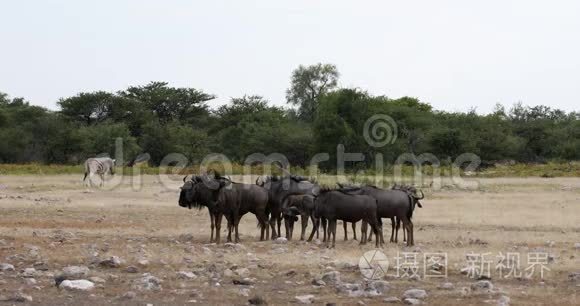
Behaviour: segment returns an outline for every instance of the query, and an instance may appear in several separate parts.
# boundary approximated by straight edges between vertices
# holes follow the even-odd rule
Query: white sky
[[[58,98],[73,95],[81,91],[107,90],[114,91],[155,80],[168,81],[171,85],[193,87],[219,96],[212,106],[227,102],[229,98],[246,94],[261,94],[277,105],[285,105],[285,93],[291,71],[300,64],[327,62],[336,64],[342,74],[340,85],[348,87],[355,86],[376,94],[384,94],[393,98],[407,95],[417,97],[438,109],[464,111],[476,106],[479,112],[489,112],[497,102],[509,105],[519,101],[529,105],[543,104],[570,111],[580,108],[580,1],[454,1],[177,1],[39,1],[3,1],[0,5],[0,91],[13,96],[23,96],[35,104],[55,109]]]

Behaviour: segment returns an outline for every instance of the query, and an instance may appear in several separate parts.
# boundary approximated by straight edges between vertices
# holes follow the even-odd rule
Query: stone
[[[234,272],[230,269],[225,269],[223,272],[224,277],[230,277],[234,276]]]
[[[279,244],[286,244],[288,243],[288,239],[284,237],[279,237],[274,240],[274,243]]]
[[[25,279],[25,284],[31,286],[36,285],[37,283],[36,279],[32,278],[25,278],[24,281]]]
[[[388,291],[390,288],[389,282],[381,280],[377,280],[375,281],[374,281],[369,284],[369,288],[375,290],[379,294],[381,295]]]
[[[133,286],[135,289],[142,290],[147,290],[158,291],[162,290],[161,281],[156,277],[148,273],[144,273],[142,277],[141,278],[136,280]]]
[[[404,301],[405,304],[410,305],[418,305],[422,304],[421,300],[413,298],[405,298]]]
[[[89,268],[85,266],[68,266],[62,269],[62,275],[68,278],[74,278],[79,279],[88,276],[90,272]]]
[[[330,271],[332,272],[328,272],[322,275],[321,280],[328,284],[335,285],[340,283],[340,272],[336,271]]]
[[[249,297],[250,291],[250,289],[248,288],[240,288],[238,292],[241,296],[248,297]]]
[[[248,302],[249,304],[254,305],[268,305],[267,301],[265,299],[260,296],[254,296],[254,297],[249,299]]]
[[[178,279],[193,279],[197,278],[196,274],[192,272],[186,271],[181,271],[177,272]]]
[[[134,299],[137,295],[136,293],[132,291],[129,291],[125,293],[119,298],[123,299],[128,300]]]
[[[454,289],[454,287],[453,283],[447,282],[444,283],[439,286],[440,289],[448,290],[450,290]]]
[[[144,259],[142,259],[137,262],[139,266],[144,267],[150,266],[148,265],[150,264],[148,260]]]
[[[130,273],[138,273],[138,268],[134,266],[129,266],[125,268],[125,272]]]
[[[471,285],[471,289],[474,291],[489,291],[493,289],[493,284],[488,280],[481,280]]]
[[[65,280],[60,283],[59,288],[74,291],[86,291],[91,290],[95,287],[94,283],[88,280],[81,279],[79,280]]]
[[[403,295],[404,298],[419,299],[424,299],[426,296],[427,298],[427,293],[425,290],[421,289],[408,289],[410,290],[406,290]]]
[[[327,284],[323,281],[318,279],[314,279],[312,282],[312,285],[317,286],[324,286]]]
[[[243,277],[247,277],[251,274],[250,273],[249,269],[245,268],[239,268],[235,270],[235,272],[238,276]]]
[[[580,242],[578,242],[574,244],[574,248],[577,250],[580,250]]]
[[[508,296],[503,295],[498,299],[497,304],[499,306],[507,306],[509,305],[511,300]]]
[[[100,277],[98,277],[94,276],[96,277],[91,277],[88,279],[94,283],[105,283],[106,281],[106,280]]]
[[[27,278],[32,278],[37,276],[38,274],[38,272],[33,268],[25,268],[22,272],[21,276]]]
[[[17,292],[13,297],[9,299],[10,301],[19,302],[32,302],[33,300],[32,296],[24,294],[20,292]]]
[[[388,297],[384,299],[383,298],[383,302],[388,303],[399,303],[402,301],[399,298],[395,297]]]
[[[15,271],[15,267],[11,264],[5,263],[0,263],[0,271],[5,272],[11,271]]]
[[[314,295],[308,294],[310,295],[307,295],[295,296],[295,300],[302,304],[309,304],[313,303],[315,299]]]
[[[104,267],[113,268],[117,268],[121,266],[122,262],[122,260],[117,256],[112,256],[108,258],[100,261],[99,264],[100,266]]]

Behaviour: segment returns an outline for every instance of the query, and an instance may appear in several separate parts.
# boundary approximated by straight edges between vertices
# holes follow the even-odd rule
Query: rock
[[[249,269],[245,268],[239,268],[235,270],[235,272],[238,276],[243,277],[247,277],[251,274],[250,273]]]
[[[510,303],[511,299],[507,296],[503,295],[498,299],[497,304],[499,306],[508,306]]]
[[[321,280],[328,284],[335,285],[340,284],[340,272],[336,271],[330,271],[332,272],[328,272],[322,275]]]
[[[234,276],[234,272],[230,269],[225,269],[223,272],[224,277],[230,277]]]
[[[454,287],[453,283],[447,282],[444,283],[439,286],[440,289],[448,290],[450,290],[454,289]]]
[[[405,298],[404,301],[405,304],[410,305],[418,305],[422,304],[421,300],[413,298]]]
[[[268,305],[267,301],[260,296],[254,296],[254,297],[248,300],[249,304],[254,305]]]
[[[198,277],[195,274],[195,273],[187,271],[181,271],[177,272],[178,279],[194,279]]]
[[[138,273],[138,268],[134,266],[127,266],[129,267],[125,268],[125,272],[130,273]]]
[[[189,242],[193,241],[194,238],[192,234],[181,234],[178,239],[179,241],[184,242]]]
[[[427,293],[425,290],[421,289],[408,289],[410,290],[406,290],[403,295],[404,298],[419,299],[424,299],[426,296],[427,298]]]
[[[374,290],[380,295],[384,294],[386,292],[390,289],[390,286],[388,282],[386,281],[380,280],[376,280],[378,281],[374,281],[369,284],[369,288]]]
[[[136,280],[133,286],[135,289],[142,290],[149,290],[158,291],[162,290],[161,281],[157,277],[153,276],[148,273],[144,273],[142,277],[142,278]]]
[[[580,272],[573,272],[568,275],[569,280],[572,281],[580,281]]]
[[[287,238],[283,237],[279,237],[274,240],[274,243],[279,244],[284,244],[288,243],[288,242]]]
[[[253,282],[248,278],[244,278],[246,279],[240,280],[235,279],[231,282],[235,285],[246,285],[248,286],[253,284]]]
[[[238,292],[241,296],[248,297],[250,293],[250,289],[248,288],[240,288],[240,290]]]
[[[31,286],[36,285],[37,283],[36,279],[32,278],[25,278],[25,284]]]
[[[300,303],[305,304],[309,304],[313,303],[315,299],[314,295],[308,294],[310,295],[307,295],[295,296],[295,300],[299,302]],[[280,239],[279,237],[278,239]]]
[[[546,241],[545,244],[546,247],[553,247],[555,246],[555,242],[553,241]]]
[[[493,284],[488,280],[481,280],[471,285],[471,289],[474,291],[480,291],[484,290],[485,291],[489,291],[493,289]]]
[[[317,286],[324,286],[327,284],[323,281],[318,279],[314,279],[312,282],[312,285]]]
[[[132,291],[129,291],[125,293],[119,298],[123,299],[128,300],[134,299],[137,295],[136,293]]]
[[[0,263],[0,271],[5,272],[11,271],[15,271],[15,269],[13,265],[12,264],[4,263]]]
[[[388,303],[398,303],[402,301],[399,298],[395,297],[388,297],[384,299],[383,298],[383,302]]]
[[[81,279],[79,280],[65,280],[60,283],[59,288],[74,291],[86,291],[91,290],[95,287],[94,283],[88,280]]]
[[[96,277],[91,277],[88,279],[94,283],[105,283],[106,281],[106,280],[100,277],[98,277],[94,276]]]
[[[143,267],[147,267],[150,264],[148,260],[144,259],[142,259],[137,262],[139,266]]]
[[[62,269],[62,275],[68,278],[75,279],[73,278],[79,279],[88,276],[90,272],[89,268],[85,266],[68,266]]]
[[[122,262],[122,260],[117,256],[111,256],[111,257],[100,261],[99,264],[100,266],[104,267],[113,268],[117,268],[121,266]]]
[[[32,302],[33,300],[32,296],[24,294],[20,292],[17,292],[13,297],[9,299],[9,301],[20,302]]]
[[[580,250],[580,242],[574,244],[574,247],[576,250]]]
[[[38,274],[38,272],[33,268],[25,268],[22,272],[21,276],[27,278],[32,278],[37,276]]]

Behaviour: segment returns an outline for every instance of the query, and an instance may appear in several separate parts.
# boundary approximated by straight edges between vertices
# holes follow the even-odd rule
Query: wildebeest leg
[[[344,240],[346,241],[348,240],[347,229],[347,222],[345,221],[341,222],[343,223],[344,236]]]
[[[215,222],[214,224],[215,218],[215,213],[214,215],[211,211],[209,212],[210,218],[210,224],[211,230],[210,243],[213,242],[214,242],[214,234]]]
[[[327,228],[328,230],[327,223],[327,219],[323,218],[322,217],[322,221],[323,237],[323,242],[326,242],[329,237],[327,235]]]
[[[407,236],[405,231],[403,231],[403,242],[406,242],[407,240]],[[400,221],[398,221],[398,227],[400,227]]]
[[[316,231],[316,238],[319,239],[319,230],[318,226],[315,227]],[[316,221],[316,219],[312,213],[311,217],[312,223],[313,221],[313,227]]]
[[[275,226],[277,213],[275,209],[274,211],[271,212],[270,219],[269,223],[272,231],[271,235],[271,239],[273,240],[277,238],[276,230]]]
[[[240,220],[241,220],[241,216],[240,216],[236,213],[234,214],[234,218],[235,236],[235,243],[239,243],[240,242],[239,233],[238,229]]]
[[[330,235],[332,235],[332,248],[335,248],[336,235],[337,225],[337,220],[335,219],[333,220],[329,220],[329,234],[328,239],[330,242]]]
[[[215,240],[217,244],[220,244],[220,238],[221,224],[223,215],[221,213],[217,213],[215,217],[215,222],[216,236],[216,240]]]
[[[375,233],[376,238],[375,243],[375,247],[378,248],[380,247],[382,238],[381,239],[382,232],[381,227],[378,223],[379,222],[374,222],[376,223],[371,223],[372,229]],[[379,232],[380,230],[381,232]]]
[[[281,237],[281,225],[282,219],[281,214],[277,214],[276,219],[277,217],[277,228],[278,230],[276,239],[278,237]]]
[[[380,237],[380,244],[383,245],[384,243],[383,229],[383,225],[382,218],[379,217],[377,221],[378,225],[379,229],[378,227],[379,235],[377,237],[378,240]]]
[[[373,235],[373,231],[371,230],[368,235],[367,240],[367,242],[371,242],[372,240]]]
[[[302,242],[305,238],[306,230],[308,223],[309,216],[306,214],[301,214],[301,227],[302,225],[301,233],[301,237],[300,239]]]
[[[360,242],[358,243],[361,245],[362,245],[366,244],[367,240],[366,238],[367,236],[367,223],[366,221],[362,221],[361,228],[361,233],[362,237]]]
[[[264,239],[264,235],[268,227],[267,226],[267,216],[265,211],[260,210],[256,212],[256,216],[258,220],[260,228],[260,241],[263,241]]]
[[[392,229],[390,241],[392,244],[392,242],[396,242],[395,234],[396,232],[396,225],[395,217],[391,217],[390,219],[391,221]]]
[[[357,240],[356,231],[356,222],[353,222],[352,225],[353,235],[353,239],[356,240]]]
[[[409,222],[409,229],[407,237],[407,242],[410,246],[414,245],[414,226],[412,221],[410,219]],[[409,243],[410,241],[410,244]]]
[[[313,237],[315,232],[318,233],[318,228],[320,224],[320,218],[316,219],[315,220],[313,216],[313,227],[310,235],[307,241],[310,242],[312,241]]]
[[[404,232],[407,231],[408,236],[406,237],[408,238],[406,242],[407,242],[407,246],[411,246],[413,245],[412,236],[413,225],[411,221],[409,219],[405,218],[402,219]]]
[[[231,242],[231,236],[233,228],[233,224],[231,218],[231,216],[227,215],[226,214],[227,225],[228,231],[227,242]]]

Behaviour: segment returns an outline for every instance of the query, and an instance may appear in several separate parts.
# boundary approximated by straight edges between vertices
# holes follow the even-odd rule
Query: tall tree
[[[288,103],[298,106],[299,117],[304,120],[310,122],[315,118],[319,104],[319,100],[321,96],[336,88],[339,76],[339,73],[336,66],[332,64],[325,64],[319,63],[314,65],[306,66],[301,65],[292,72],[290,89],[289,87],[286,92],[286,98]]]

